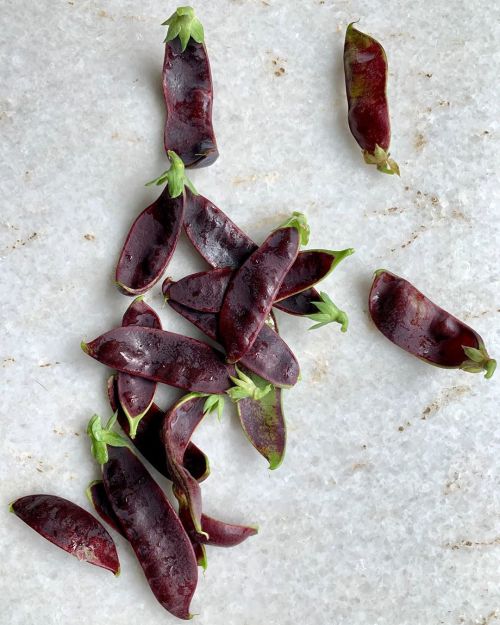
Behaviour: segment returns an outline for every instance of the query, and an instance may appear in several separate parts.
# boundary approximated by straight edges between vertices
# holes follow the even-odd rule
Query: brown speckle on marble
[[[95,235],[91,234],[92,233],[88,233],[84,235],[83,234],[83,238],[88,241],[92,241],[95,240]]]
[[[427,143],[427,139],[425,137],[421,132],[417,132],[415,136],[415,142],[414,140],[415,149],[420,152]]]

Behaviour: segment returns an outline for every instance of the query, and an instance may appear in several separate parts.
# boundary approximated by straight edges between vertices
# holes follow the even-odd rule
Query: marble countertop
[[[234,522],[259,523],[260,535],[231,550],[210,549],[208,571],[201,577],[192,607],[198,625],[289,625],[493,625],[500,621],[500,374],[487,383],[481,376],[432,368],[391,345],[373,326],[367,314],[367,297],[373,270],[384,267],[409,279],[437,303],[472,325],[484,337],[493,356],[500,357],[500,213],[499,5],[482,1],[381,3],[374,0],[213,0],[192,2],[205,27],[215,89],[214,122],[221,156],[212,167],[191,173],[195,186],[258,241],[294,209],[306,212],[311,226],[311,248],[357,249],[322,285],[351,317],[347,335],[332,325],[310,334],[307,321],[279,314],[280,330],[301,361],[303,381],[284,395],[289,442],[284,464],[274,473],[246,441],[229,406],[221,423],[210,416],[200,427],[194,440],[209,454],[213,473],[202,489],[207,513]],[[148,625],[176,622],[156,602],[127,543],[116,536],[122,567],[121,577],[77,562],[39,537],[6,511],[11,499],[34,492],[53,492],[90,509],[83,490],[98,474],[84,430],[93,411],[108,416],[105,389],[107,370],[85,356],[78,345],[117,324],[129,302],[112,285],[113,269],[126,231],[135,215],[159,192],[143,184],[167,168],[161,144],[164,113],[160,84],[164,30],[160,25],[176,5],[154,0],[58,0],[23,3],[6,0],[2,4],[0,123],[1,155],[0,273],[2,288],[0,366],[2,398],[0,425],[0,590],[3,600],[0,622],[11,625],[127,625],[138,620]],[[389,91],[393,132],[392,153],[401,166],[401,178],[385,176],[365,165],[347,126],[342,54],[346,24],[355,19],[385,46],[390,64]],[[205,267],[183,238],[168,271],[174,278]],[[160,311],[165,328],[198,336],[188,324],[164,308],[158,285],[145,299]],[[162,388],[158,400],[166,406],[179,392]]]

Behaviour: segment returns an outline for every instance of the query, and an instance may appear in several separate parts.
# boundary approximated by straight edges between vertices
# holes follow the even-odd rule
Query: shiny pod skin
[[[138,426],[135,438],[133,440],[133,444],[152,466],[168,479],[172,480],[166,461],[165,450],[161,437],[161,430],[166,412],[160,408],[153,402],[143,417]],[[184,465],[197,481],[201,482],[207,478],[210,473],[209,461],[206,455],[193,443],[189,442],[185,451],[183,459]],[[111,410],[117,413],[118,422],[127,436],[130,437],[130,425],[118,402],[115,376],[111,376],[108,381],[107,391]]]
[[[300,369],[298,362],[292,351],[282,338],[268,325],[264,324],[260,331],[258,336],[253,345],[240,362],[248,369],[275,386],[286,388],[295,385],[299,377]],[[215,341],[217,339],[217,315],[213,313],[202,313],[168,300],[168,305]]]
[[[237,409],[241,425],[249,441],[255,448],[269,463],[269,469],[273,470],[280,466],[284,457],[286,445],[286,425],[282,405],[282,391],[278,388],[274,388],[263,397],[257,400],[250,398],[241,399],[237,403]],[[244,371],[252,379],[257,386],[261,382],[250,371]]]
[[[296,227],[282,227],[270,234],[264,242],[240,267],[233,276],[226,291],[218,320],[218,337],[224,348],[228,363],[236,363],[249,351],[258,335],[271,309],[274,300],[283,280],[297,256],[300,244],[300,234]]]
[[[108,449],[109,460],[102,467],[103,480],[107,497],[121,529],[133,548],[153,593],[161,605],[172,614],[182,619],[190,619],[189,607],[197,584],[198,575],[197,564],[192,544],[183,527],[177,514],[158,485],[135,455],[126,447],[110,447]]]
[[[107,530],[88,512],[72,502],[58,496],[42,494],[36,494],[19,498],[11,504],[11,511],[40,535],[78,559],[103,568],[118,575],[120,568],[115,545]]]
[[[165,151],[173,150],[181,157],[187,168],[199,168],[211,165],[219,156],[212,122],[213,90],[210,66],[207,52],[204,42],[203,30],[190,7],[181,7],[164,23],[170,25],[166,40],[162,79],[164,97],[167,115],[164,131]],[[196,26],[196,22],[198,27],[190,32],[175,32],[176,28]]]
[[[231,387],[232,367],[225,365],[220,353],[203,342],[181,335],[152,328],[128,326],[116,328],[104,334],[87,344],[82,343],[82,348],[89,356],[114,369],[190,391],[213,393],[222,393]]]
[[[389,148],[391,135],[389,111],[386,93],[387,73],[387,59],[383,47],[372,37],[356,29],[352,22],[347,28],[344,47],[344,68],[346,89],[348,104],[348,121],[351,132],[363,151],[365,162],[376,165],[379,171],[389,174],[399,174],[399,167],[389,156]]]
[[[212,267],[221,269],[228,267],[238,269],[258,247],[254,241],[243,232],[224,212],[203,196],[194,194],[186,188],[186,203],[184,217],[184,227],[186,234],[194,247],[198,252]],[[291,296],[284,300],[275,303],[275,307],[290,314],[304,316],[318,311],[311,302],[320,300],[320,294],[312,288],[297,295]]]
[[[378,270],[375,275],[369,297],[369,309],[371,318],[378,329],[391,341],[406,351],[431,364],[447,368],[458,368],[471,372],[485,371],[485,377],[491,377],[497,364],[487,353],[482,338],[471,328],[435,304],[406,280],[384,270]]]
[[[136,432],[138,423],[152,404],[157,386],[156,382],[125,373],[118,373],[116,379],[119,402],[130,424],[129,430],[133,438]],[[161,322],[156,312],[138,296],[132,303],[126,311],[122,320],[122,326],[141,326],[162,329]]]
[[[121,292],[127,295],[141,295],[150,289],[162,276],[175,250],[183,221],[185,198],[185,192],[172,199],[167,185],[157,200],[143,211],[136,219],[130,229],[121,252],[116,269],[116,282]]]

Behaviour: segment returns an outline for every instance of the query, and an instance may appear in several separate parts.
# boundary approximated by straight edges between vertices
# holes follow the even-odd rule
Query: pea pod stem
[[[308,315],[309,318],[317,323],[309,328],[311,330],[316,329],[333,322],[339,323],[341,326],[341,331],[346,332],[348,328],[348,317],[346,313],[338,308],[331,299],[326,292],[321,292],[320,295],[321,301],[313,302],[319,312]]]
[[[164,42],[166,43],[171,41],[178,37],[181,43],[181,52],[185,51],[190,38],[199,43],[204,43],[204,31],[203,26],[195,14],[194,9],[188,6],[177,8],[175,12],[166,20],[161,25],[168,25],[168,30]]]
[[[198,193],[192,182],[185,173],[185,166],[181,158],[172,150],[168,150],[167,154],[170,161],[170,168],[162,173],[161,175],[145,184],[145,186],[162,186],[167,182],[168,193],[172,199],[181,196],[186,186],[193,195],[198,195]]]

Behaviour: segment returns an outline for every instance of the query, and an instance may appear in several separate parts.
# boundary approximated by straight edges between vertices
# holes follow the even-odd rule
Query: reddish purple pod
[[[369,298],[369,309],[371,317],[377,328],[391,341],[406,351],[431,364],[446,368],[459,368],[465,371],[475,373],[485,371],[485,377],[490,378],[496,369],[496,361],[489,357],[482,338],[474,330],[452,315],[435,304],[406,280],[385,270],[378,270],[375,275]]]
[[[178,154],[188,168],[204,167],[213,163],[219,155],[212,123],[213,88],[209,61],[205,45],[203,28],[191,7],[181,7],[163,24],[169,26],[165,42],[165,52],[163,68],[163,90],[167,114],[164,132],[165,150],[172,150]]]
[[[139,424],[133,441],[134,445],[147,460],[163,475],[168,479],[172,480],[166,461],[165,450],[161,437],[161,430],[166,413],[153,402]],[[189,442],[185,451],[182,463],[198,482],[204,481],[210,473],[209,459],[194,443]],[[115,376],[111,376],[108,381],[108,397],[112,412],[117,413],[117,420],[125,433],[130,439],[130,425],[118,402],[117,386]]]
[[[185,185],[195,193],[196,191],[185,174],[183,161],[171,150],[168,155],[171,163],[170,169],[148,184],[167,185],[157,200],[143,211],[132,224],[122,249],[116,269],[116,284],[125,295],[141,295],[150,289],[162,276],[175,250],[182,226],[185,201]]]
[[[301,242],[307,243],[309,233],[304,214],[294,213],[293,217],[280,228],[270,234],[264,242],[241,266],[233,276],[226,291],[223,303],[219,314],[218,327],[219,338],[225,349],[227,361],[233,363],[239,361],[251,348],[265,322],[283,280],[296,258]]]
[[[129,432],[131,439],[135,437],[139,423],[149,409],[153,401],[157,386],[156,382],[128,374],[119,372],[116,377],[117,391],[120,405],[129,424]],[[142,296],[135,299],[126,311],[122,320],[122,326],[141,326],[162,329],[161,322],[155,311],[143,301]]]
[[[226,290],[235,271],[229,267],[187,275],[176,283],[169,278],[164,281],[162,288],[163,294],[166,299],[171,299],[187,307],[204,312],[219,312],[223,302]],[[274,304],[302,292],[326,277],[335,268],[337,264],[347,256],[353,253],[352,248],[338,252],[326,250],[311,250],[300,252],[284,279],[274,300]]]
[[[36,494],[19,498],[11,504],[10,510],[40,535],[78,559],[103,568],[118,575],[120,568],[115,545],[107,530],[88,512],[72,502],[57,496],[42,494]]]
[[[266,323],[261,329],[251,348],[241,359],[241,364],[275,386],[283,388],[291,387],[297,382],[300,372],[299,364],[292,351],[282,338]],[[217,315],[213,313],[205,313],[193,310],[169,300],[167,304],[212,339],[217,341]]]
[[[184,218],[184,229],[191,242],[200,255],[214,268],[239,267],[258,247],[253,240],[244,233],[224,212],[203,196],[193,194],[187,188],[186,193],[186,204]],[[320,300],[319,293],[314,289],[308,289],[299,295],[292,296],[275,304],[276,308],[290,314],[306,316],[317,311],[311,302]]]
[[[89,343],[82,343],[83,351],[100,362],[114,369],[190,391],[210,393],[224,393],[231,385],[232,368],[224,363],[221,354],[205,343],[182,335],[152,328],[129,326],[116,328],[100,336]]]
[[[387,75],[387,59],[383,47],[372,37],[357,30],[351,22],[347,28],[344,49],[344,66],[346,89],[348,104],[348,119],[351,132],[362,149],[365,162],[376,165],[378,170],[384,173],[399,175],[399,168],[396,162],[390,157],[389,148],[391,135],[389,113],[386,91]]]

